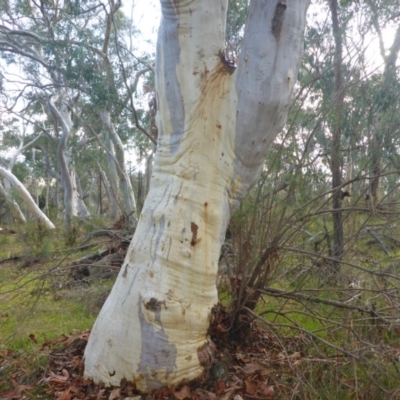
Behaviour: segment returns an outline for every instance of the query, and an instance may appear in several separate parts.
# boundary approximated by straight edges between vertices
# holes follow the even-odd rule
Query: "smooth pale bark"
[[[11,215],[18,221],[24,223],[26,222],[26,219],[19,206],[9,193],[5,189],[1,183],[0,184],[0,194],[3,196],[11,211]],[[9,183],[8,179],[7,182]]]
[[[75,170],[72,159],[72,149],[68,147],[68,141],[73,132],[72,123],[68,108],[64,102],[65,91],[61,89],[57,95],[49,98],[46,104],[61,127],[62,133],[58,144],[57,153],[57,159],[59,166],[61,178],[61,182],[64,190],[64,220],[67,226],[71,223],[73,217],[86,217],[90,215],[85,205],[78,192],[77,188]],[[55,105],[56,100],[60,100],[61,104],[60,109]]]
[[[55,228],[54,224],[50,221],[46,215],[42,212],[35,202],[30,194],[24,186],[18,179],[18,178],[9,171],[2,167],[0,167],[0,174],[3,178],[7,179],[24,201],[26,205],[27,209],[33,216],[37,220],[41,221],[47,227],[51,229]]]
[[[146,198],[148,194],[150,189],[150,185],[153,168],[153,162],[154,154],[153,152],[146,158],[145,175],[145,189],[144,198]]]
[[[41,137],[41,133],[37,136],[31,141],[24,145],[25,131],[25,125],[24,127],[18,148],[12,154],[9,161],[7,162],[0,156],[0,164],[7,170],[11,173],[19,156],[25,151],[32,146]],[[26,222],[25,216],[23,214],[18,205],[12,197],[8,194],[11,188],[10,182],[6,179],[4,182],[4,187],[1,185],[0,189],[12,210],[14,216],[18,221],[22,222]],[[35,154],[34,151],[33,149],[33,154]]]
[[[113,144],[110,139],[109,135],[107,133],[106,136],[105,145],[107,149],[106,156],[108,167],[107,172],[109,179],[103,180],[105,187],[107,184],[107,192],[109,200],[109,209],[108,213],[111,219],[115,221],[119,219],[121,212],[120,203],[118,199],[119,189],[119,182],[117,170],[116,165],[115,152]]]
[[[69,174],[71,178],[72,186],[72,197],[73,213],[73,217],[84,218],[89,217],[90,213],[87,208],[83,200],[83,197],[79,188],[79,183],[77,174],[75,166],[70,162],[69,167]],[[68,159],[69,161],[69,156]]]
[[[171,385],[199,377],[204,372],[200,359],[206,345],[212,307],[218,302],[216,285],[219,251],[230,216],[258,176],[270,145],[285,123],[300,62],[308,0],[291,1],[283,12],[284,5],[276,0],[259,0],[251,2],[241,54],[235,72],[218,54],[224,49],[227,0],[165,1],[161,2],[163,14],[157,49],[156,88],[159,109],[157,120],[159,139],[150,189],[131,244],[117,280],[93,328],[85,353],[85,376],[108,385],[119,385],[122,379],[134,382],[139,389],[147,390],[166,385]]]
[[[114,161],[117,163],[116,168],[119,180],[119,184],[123,197],[123,211],[124,215],[131,226],[136,225],[136,203],[133,190],[129,176],[126,170],[124,151],[123,145],[121,140],[117,133],[111,120],[111,116],[108,110],[103,109],[100,113],[101,119],[114,146],[115,150],[115,157]]]
[[[108,200],[107,210],[107,214],[109,215],[112,220],[116,220],[118,215],[116,212],[115,205],[115,204],[112,203],[117,201],[116,200],[113,194],[113,189],[107,178],[106,173],[100,168],[99,167],[101,180],[102,181],[104,189],[105,189]]]

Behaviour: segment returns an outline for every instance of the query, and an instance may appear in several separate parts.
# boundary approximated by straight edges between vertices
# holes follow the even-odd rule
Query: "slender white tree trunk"
[[[110,216],[112,220],[116,220],[118,216],[118,205],[114,203],[116,201],[114,196],[113,195],[113,189],[107,178],[107,177],[104,171],[100,168],[100,174],[104,189],[105,189],[107,195],[108,201],[108,208],[107,212],[109,216]]]
[[[104,108],[100,113],[101,119],[114,146],[115,150],[115,156],[116,168],[119,179],[119,185],[122,192],[123,200],[123,212],[129,223],[132,226],[136,224],[136,203],[133,190],[129,176],[126,169],[124,151],[122,142],[116,131],[112,122],[110,112]]]
[[[108,165],[107,172],[109,179],[104,180],[105,186],[107,181],[108,187],[107,193],[109,198],[109,211],[108,213],[114,221],[118,220],[121,215],[121,210],[120,203],[118,196],[120,192],[119,185],[119,181],[116,164],[114,145],[111,141],[108,133],[106,133],[106,137],[105,144],[108,150],[106,156],[107,161]]]
[[[202,351],[206,345],[212,307],[217,303],[216,279],[220,247],[230,216],[258,176],[271,143],[285,122],[300,62],[308,0],[291,1],[286,7],[283,1],[259,0],[251,2],[242,50],[236,70],[223,56],[227,0],[162,1],[162,19],[157,50],[156,86],[159,111],[157,119],[159,140],[151,184],[135,234],[115,285],[94,326],[85,353],[85,376],[108,385],[119,385],[122,379],[135,382],[139,389],[146,390],[199,377],[203,370],[200,360]]]
[[[89,217],[90,214],[84,202],[81,194],[78,188],[78,179],[75,166],[70,163],[69,166],[69,175],[71,179],[72,187],[72,208],[73,212],[72,216],[82,218]]]
[[[0,194],[4,197],[6,202],[10,208],[12,216],[18,221],[21,222],[25,223],[26,219],[20,208],[18,204],[12,197],[10,193],[6,191],[2,184],[0,182]]]
[[[0,173],[3,177],[9,181],[9,182],[25,202],[27,209],[33,216],[37,220],[41,221],[46,226],[51,229],[54,229],[55,227],[51,221],[48,218],[40,209],[35,202],[30,194],[24,186],[18,179],[18,178],[5,168],[0,167]]]
[[[64,220],[67,226],[71,223],[73,217],[85,217],[89,215],[89,213],[85,205],[79,195],[77,188],[75,172],[72,155],[72,149],[68,146],[68,142],[73,132],[72,121],[64,99],[64,91],[60,90],[58,94],[48,99],[47,105],[53,115],[61,126],[62,132],[58,145],[57,152],[57,158],[60,170],[61,177],[61,181],[64,191]],[[55,104],[55,101],[61,99],[61,105],[59,110]]]

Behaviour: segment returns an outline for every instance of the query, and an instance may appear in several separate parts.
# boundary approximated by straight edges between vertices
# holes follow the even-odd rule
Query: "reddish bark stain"
[[[199,239],[198,241],[197,235],[198,229],[198,225],[193,222],[191,222],[191,228],[192,236],[191,245],[194,246],[198,243]]]

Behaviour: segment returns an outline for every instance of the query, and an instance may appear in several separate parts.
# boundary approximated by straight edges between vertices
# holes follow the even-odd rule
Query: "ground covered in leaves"
[[[0,354],[0,400],[46,399],[67,400],[136,400],[187,399],[191,400],[232,399],[238,400],[255,399],[275,399],[290,398],[296,383],[295,371],[305,358],[303,349],[307,345],[301,337],[293,338],[284,343],[285,339],[280,338],[253,323],[249,327],[244,340],[234,340],[229,329],[231,325],[230,314],[220,305],[215,311],[214,323],[210,329],[210,339],[215,347],[215,351],[203,376],[198,382],[176,388],[172,387],[145,394],[138,393],[133,385],[123,382],[119,388],[105,388],[84,380],[82,356],[90,334],[89,331],[75,332],[50,341],[45,341],[38,350],[44,357],[45,362],[38,366],[36,371],[25,368],[18,362],[19,354],[8,349]],[[35,342],[35,336],[31,335],[30,339]]]

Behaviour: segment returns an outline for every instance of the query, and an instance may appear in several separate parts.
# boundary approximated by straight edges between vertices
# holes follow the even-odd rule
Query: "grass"
[[[43,279],[43,267],[32,272],[15,272],[15,267],[1,267],[1,281],[5,283],[0,284],[0,335],[3,339],[0,344],[0,350],[5,348],[14,349],[29,349],[33,343],[29,336],[36,338],[39,344],[46,338],[48,339],[70,332],[74,329],[86,329],[91,327],[96,315],[88,310],[86,302],[82,301],[82,297],[77,294],[75,299],[70,297],[64,299],[61,292],[52,288],[52,279]]]
[[[51,350],[42,345],[64,334],[91,328],[96,318],[100,305],[99,299],[111,288],[111,282],[101,282],[95,285],[70,285],[67,266],[75,259],[82,257],[82,253],[71,252],[67,242],[72,243],[83,238],[87,230],[92,230],[93,226],[89,223],[75,234],[79,236],[72,241],[71,237],[66,238],[61,228],[51,232],[33,223],[29,223],[22,226],[12,227],[17,235],[0,235],[0,279],[0,392],[15,388],[15,384],[22,385],[36,384],[46,368]],[[24,394],[26,399],[50,399],[54,397],[46,392],[46,386],[38,385]],[[6,260],[12,257],[19,257],[14,260]]]
[[[75,259],[82,257],[82,253],[69,253],[70,248],[66,244],[64,240],[64,232],[60,229],[50,231],[35,223],[30,223],[12,228],[17,235],[0,235],[0,260],[6,260],[0,264],[0,338],[0,350],[7,348],[15,350],[29,350],[35,343],[28,336],[34,337],[41,344],[45,338],[49,339],[71,331],[75,329],[87,329],[91,327],[99,310],[88,301],[88,287],[76,287],[70,291],[67,283],[69,279],[65,266]],[[77,232],[79,241],[83,238],[86,232],[93,229],[93,224],[88,223]],[[110,284],[103,283],[96,289],[91,289],[90,298],[109,288]],[[19,259],[7,261],[10,257],[19,257]]]

